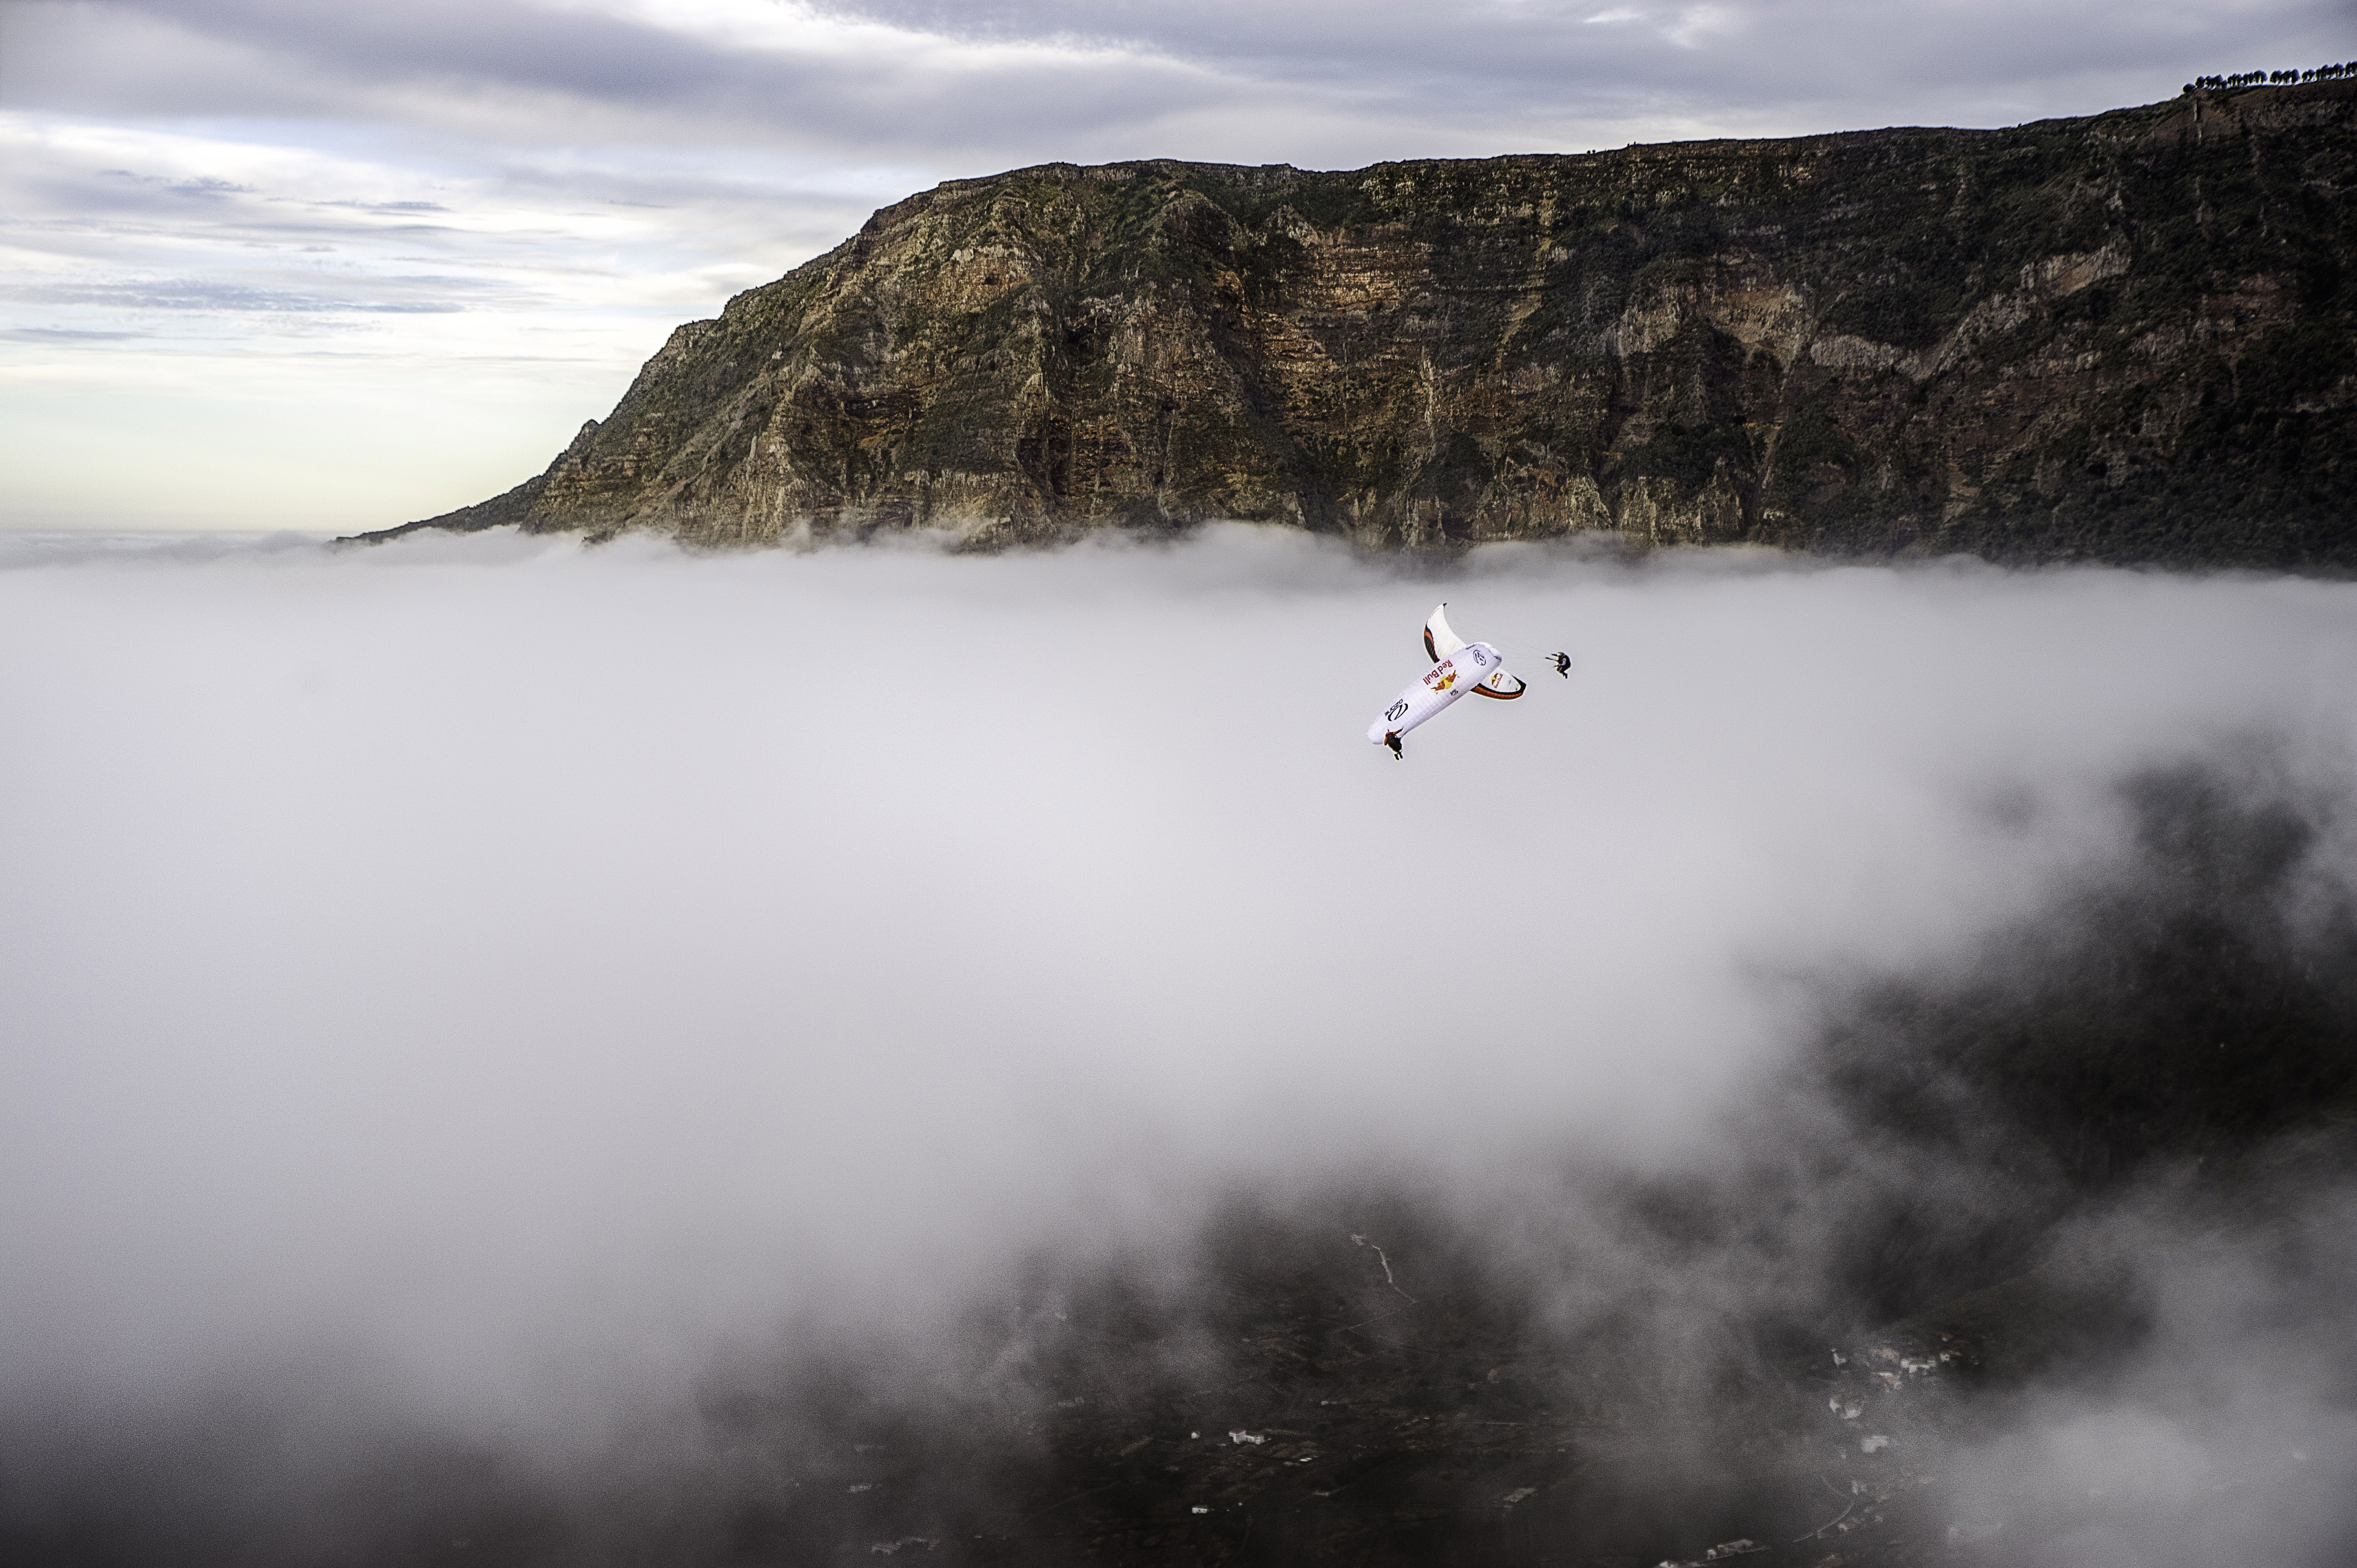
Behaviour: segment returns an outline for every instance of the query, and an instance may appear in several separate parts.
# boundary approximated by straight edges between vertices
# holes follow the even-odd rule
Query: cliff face
[[[1905,129],[1789,140],[1666,145],[1600,154],[1391,164],[1343,174],[1164,163],[1034,168],[943,186],[879,211],[845,244],[673,333],[604,424],[591,423],[545,472],[498,499],[410,527],[667,532],[705,545],[910,525],[955,530],[981,544],[1211,518],[1283,521],[1384,548],[1618,530],[1652,542],[1751,541],[1821,549],[2281,564],[2357,564],[2357,81],[2192,95],[2160,105],[1991,132]]]

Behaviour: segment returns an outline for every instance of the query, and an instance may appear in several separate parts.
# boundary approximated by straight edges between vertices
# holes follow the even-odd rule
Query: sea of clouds
[[[1186,539],[978,558],[910,546],[699,557],[657,543],[420,535],[372,549],[301,539],[0,541],[0,1403],[139,1425],[222,1388],[332,1383],[345,1429],[398,1421],[563,1450],[677,1396],[725,1354],[800,1325],[885,1325],[916,1343],[1033,1256],[1151,1255],[1240,1189],[1280,1196],[1372,1168],[1480,1211],[1566,1162],[1650,1176],[1710,1168],[1848,975],[1942,972],[2135,850],[2123,779],[2169,767],[2253,768],[2319,811],[2310,878],[2327,903],[2357,886],[2341,801],[2357,750],[2357,585],[2254,576],[1824,564],[1739,553],[1621,559],[1502,546],[1441,571],[1367,560],[1295,532],[1235,526]],[[1500,644],[1533,687],[1519,703],[1463,703],[1410,737],[1404,764],[1362,739],[1366,724],[1424,665],[1418,628],[1443,598],[1459,632]],[[2041,1466],[2205,1452],[2199,1423],[2135,1401],[2072,1407],[1983,1459],[1992,1498]],[[2209,1253],[2178,1293],[2180,1360],[2249,1307]],[[2242,1444],[2298,1376],[2299,1340],[2250,1362],[2218,1430]],[[2333,1392],[2309,1391],[2303,1431],[2349,1432]]]

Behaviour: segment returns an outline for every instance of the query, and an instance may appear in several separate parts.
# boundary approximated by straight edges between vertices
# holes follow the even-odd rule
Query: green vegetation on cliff
[[[1383,549],[1614,530],[1651,542],[1750,541],[1834,552],[1966,551],[1994,557],[2305,566],[2357,564],[2357,81],[2190,93],[2164,104],[1997,131],[1900,129],[1777,141],[1678,144],[1591,155],[1399,163],[1340,173],[1162,163],[1039,167],[946,185],[879,211],[844,245],[673,334],[603,424],[591,423],[545,472],[500,498],[410,527],[665,532],[708,545],[909,525],[952,529],[985,543],[1225,517],[1287,521]]]

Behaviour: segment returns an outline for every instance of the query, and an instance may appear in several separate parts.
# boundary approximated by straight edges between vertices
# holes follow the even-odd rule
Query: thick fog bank
[[[157,547],[0,540],[0,1529],[56,1560],[431,1558],[809,1561],[843,1548],[1047,1530],[1004,1501],[1075,1477],[1067,1451],[1155,1455],[1176,1428],[1476,1397],[1583,1426],[1601,1465],[1643,1451],[1735,1490],[1880,1434],[1964,1547],[2004,1560],[2179,1561],[2206,1540],[2325,1562],[2352,1454],[2348,1160],[2356,884],[2357,586],[2251,577],[1830,567],[1737,554],[1620,564],[1510,549],[1423,580],[1280,532],[1235,528],[1175,544],[974,559],[888,549],[714,558],[493,536],[335,552],[298,539]],[[1524,702],[1459,703],[1387,757],[1361,732],[1424,662],[1417,628],[1437,599],[1532,681]],[[1920,1420],[1795,1404],[1796,1378],[1856,1379],[1875,1334],[1982,1383]],[[1354,1515],[1317,1538],[1419,1561],[1418,1538]],[[1451,1560],[1539,1561],[1532,1531],[1604,1530],[1592,1509]],[[851,1468],[895,1444],[888,1529]],[[1207,1536],[1201,1560],[1291,1551],[1272,1515],[1260,1541]]]

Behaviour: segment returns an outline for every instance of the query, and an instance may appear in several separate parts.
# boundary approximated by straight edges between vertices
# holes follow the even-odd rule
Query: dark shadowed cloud
[[[2251,5],[1983,3],[1916,5],[1480,0],[1471,4],[1025,4],[970,7],[873,0],[819,5],[754,0],[436,3],[389,11],[257,0],[18,6],[5,91],[18,103],[81,112],[212,116],[382,116],[429,126],[496,126],[517,136],[756,137],[872,156],[882,147],[968,173],[1010,161],[1170,156],[1346,165],[1390,156],[1544,150],[1625,130],[1639,134],[1786,134],[1924,121],[1983,124],[2149,101],[2197,72],[2337,56],[2349,33],[2346,5],[2301,0]]]

